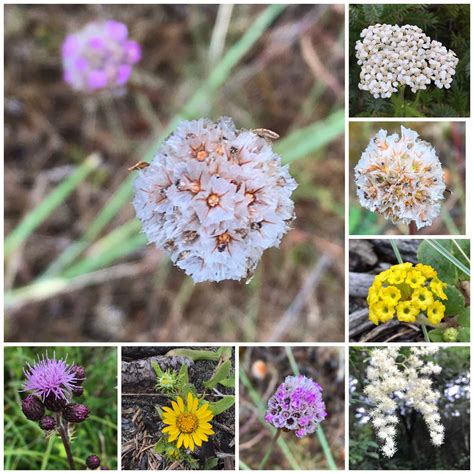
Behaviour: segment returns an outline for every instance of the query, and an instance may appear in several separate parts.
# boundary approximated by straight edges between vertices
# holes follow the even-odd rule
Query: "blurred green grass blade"
[[[41,463],[41,470],[46,470],[48,465],[49,459],[51,455],[51,451],[54,443],[54,437],[50,437],[48,440],[48,444]]]
[[[441,215],[442,219],[446,226],[446,227],[451,235],[458,235],[462,234],[453,219],[449,213],[446,209],[442,207],[441,210]]]
[[[253,387],[250,381],[244,371],[240,368],[240,379],[248,391],[249,395],[253,402],[257,406],[259,413],[259,418],[260,423],[274,435],[276,430],[263,420],[263,414],[266,409],[265,404],[259,395]],[[296,470],[302,470],[295,458],[290,448],[284,439],[280,437],[277,442],[278,445],[283,453],[287,459],[292,468]]]
[[[306,156],[311,153],[314,153],[344,133],[344,109],[339,109],[324,120],[318,121],[304,128],[296,130],[275,145],[275,151],[281,155],[285,163],[291,162]]]
[[[244,461],[240,460],[239,461],[239,465],[241,470],[251,470],[251,469]]]
[[[398,247],[397,243],[395,239],[390,239],[390,243],[391,245],[397,260],[399,264],[403,264],[403,259],[398,248]]]
[[[337,466],[335,462],[330,448],[323,430],[321,426],[319,426],[316,432],[319,441],[322,449],[327,461],[329,469],[332,470],[337,470]]]
[[[198,108],[203,103],[212,101],[213,94],[228,78],[234,67],[286,7],[286,5],[270,5],[258,16],[256,20],[245,33],[227,52],[211,73],[208,78],[181,110],[170,122],[166,130],[150,146],[142,159],[150,162],[162,142],[175,128],[178,123],[184,118],[191,118],[199,112]],[[58,274],[78,257],[82,252],[100,233],[118,213],[131,197],[132,191],[131,185],[135,177],[132,172],[122,183],[88,228],[80,240],[64,251],[53,263],[45,274],[49,276]]]
[[[444,257],[449,261],[454,264],[457,268],[470,278],[470,269],[468,268],[461,262],[455,257],[448,252],[441,244],[435,240],[427,239],[426,242],[436,250]]]
[[[55,188],[54,188],[42,202],[27,214],[13,231],[6,237],[4,247],[4,254],[6,258],[27,239],[34,231],[37,227],[43,223],[58,206],[62,204],[67,197],[86,179],[89,174],[99,166],[101,161],[99,155],[93,154],[84,160],[84,161],[77,169]]]

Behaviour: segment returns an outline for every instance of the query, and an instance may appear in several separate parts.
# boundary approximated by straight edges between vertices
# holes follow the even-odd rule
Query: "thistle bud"
[[[45,410],[44,406],[40,399],[34,395],[28,395],[22,402],[22,410],[24,414],[29,420],[36,421],[40,420],[43,417]]]
[[[66,399],[60,398],[56,398],[54,394],[52,393],[45,398],[44,403],[45,407],[49,410],[53,411],[54,412],[58,412],[62,410],[67,404],[68,403]]]
[[[76,380],[76,384],[78,385],[82,385],[86,377],[86,375],[85,368],[81,366],[77,365],[74,365],[72,369],[73,373],[75,374]]]
[[[84,405],[75,403],[71,403],[64,408],[63,413],[63,417],[68,421],[74,423],[79,423],[85,420],[89,415],[89,409]]]
[[[86,460],[86,465],[89,469],[94,470],[98,469],[99,468],[101,463],[100,459],[97,455],[93,454],[93,455],[88,456]]]
[[[56,422],[54,418],[50,416],[43,416],[39,422],[39,426],[45,431],[49,431],[53,430],[56,426]]]
[[[79,397],[83,395],[84,389],[82,386],[80,386],[76,388],[72,392],[74,396],[78,396]]]

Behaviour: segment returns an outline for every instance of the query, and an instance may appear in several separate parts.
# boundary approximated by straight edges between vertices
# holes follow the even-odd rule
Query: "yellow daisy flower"
[[[379,294],[379,298],[383,301],[392,306],[394,306],[397,304],[401,297],[401,293],[399,289],[394,286],[389,286],[380,290]]]
[[[400,321],[405,322],[414,323],[418,314],[420,313],[420,309],[418,305],[411,301],[404,301],[399,303],[397,307],[397,316]]]
[[[429,286],[433,293],[440,298],[444,300],[448,298],[444,292],[444,289],[447,285],[437,278],[434,278],[431,282]]]
[[[415,270],[408,272],[406,278],[406,283],[412,288],[418,288],[423,286],[426,280],[426,278],[418,271]]]
[[[412,300],[417,302],[417,303],[422,311],[425,311],[434,301],[433,294],[426,288],[416,288],[412,295]]]
[[[182,398],[178,396],[176,401],[171,402],[172,408],[168,407],[163,407],[163,422],[168,426],[161,430],[169,435],[168,442],[176,441],[177,449],[183,445],[193,451],[196,446],[201,446],[203,442],[207,442],[209,435],[215,434],[210,423],[213,417],[213,415],[207,402],[198,408],[199,400],[189,392],[187,399],[187,407]]]
[[[435,301],[434,303],[429,306],[427,312],[428,320],[434,325],[435,325],[439,324],[444,317],[445,307],[440,301]]]

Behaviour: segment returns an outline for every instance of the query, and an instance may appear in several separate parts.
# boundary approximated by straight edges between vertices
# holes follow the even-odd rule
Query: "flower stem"
[[[390,243],[394,252],[396,257],[399,264],[403,264],[403,260],[402,258],[399,250],[395,239],[390,239]]]
[[[56,415],[56,420],[59,433],[65,449],[69,465],[71,470],[75,470],[75,465],[74,460],[71,449],[67,432],[67,426],[63,425],[61,417],[58,412]]]
[[[415,221],[411,221],[409,224],[409,235],[416,235],[417,231],[416,225]]]
[[[324,454],[326,458],[327,463],[330,470],[337,470],[337,466],[332,455],[332,453],[329,445],[326,438],[323,430],[321,426],[319,426],[316,432],[319,441]]]
[[[423,324],[421,324],[421,326],[425,341],[427,342],[431,342],[429,336],[428,332],[425,325]]]
[[[267,462],[279,437],[281,433],[281,429],[277,429],[267,450],[262,460],[259,465],[258,470],[263,470]]]

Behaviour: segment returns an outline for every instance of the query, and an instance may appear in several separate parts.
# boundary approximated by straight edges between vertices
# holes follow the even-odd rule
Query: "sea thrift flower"
[[[77,386],[77,380],[76,376],[72,370],[72,367],[67,364],[66,360],[60,359],[56,359],[55,354],[51,360],[46,353],[46,356],[38,357],[38,361],[32,366],[27,364],[28,368],[24,372],[26,377],[26,381],[23,386],[23,390],[32,392],[44,401],[48,399],[68,401],[71,397],[72,392]]]
[[[443,194],[446,188],[441,164],[433,147],[428,143],[419,139],[417,132],[401,126],[401,136],[396,133],[388,135],[386,130],[380,130],[370,142],[355,168],[355,183],[357,187],[357,192],[361,205],[373,212],[377,212],[394,223],[401,222],[407,224],[414,220],[418,229],[432,224],[433,219],[440,214],[440,202],[444,199]]]
[[[443,46],[440,42],[432,40],[418,26],[408,25],[401,26],[396,25],[376,24],[368,27],[361,32],[362,41],[356,41],[356,57],[361,67],[359,89],[368,91],[376,98],[388,98],[402,86],[408,86],[415,93],[419,90],[426,89],[430,83],[434,83],[436,87],[449,89],[452,83],[458,61],[455,53]]]
[[[297,185],[288,173],[288,166],[282,166],[280,157],[273,152],[271,144],[255,130],[237,130],[231,118],[220,118],[216,124],[206,119],[182,122],[175,131],[164,143],[149,167],[140,170],[134,185],[135,190],[134,205],[138,217],[149,240],[168,253],[175,264],[181,268],[197,282],[231,279],[239,280],[252,274],[264,250],[278,245],[293,219],[293,205],[291,194]]]
[[[440,395],[431,388],[432,382],[427,376],[440,373],[441,368],[430,361],[426,362],[423,357],[433,355],[438,351],[438,347],[410,347],[410,355],[398,363],[397,358],[404,357],[399,353],[400,347],[393,346],[385,349],[375,349],[371,350],[369,365],[367,369],[367,378],[369,382],[364,389],[364,393],[375,407],[369,414],[377,437],[382,444],[381,449],[384,456],[391,457],[396,453],[396,427],[399,421],[396,412],[398,405],[395,396],[403,399],[421,413],[429,429],[431,440],[434,446],[440,446],[444,439],[444,428],[440,421],[437,405]]]
[[[89,410],[84,404],[71,403],[66,406],[63,410],[63,418],[72,423],[79,423],[84,421],[89,415]]]
[[[414,266],[410,262],[395,265],[377,275],[374,279],[372,286],[369,288],[367,300],[369,308],[369,319],[376,325],[387,322],[396,316],[400,322],[414,323],[420,313],[425,313],[431,325],[438,325],[444,317],[445,307],[440,300],[446,300],[447,298],[443,290],[447,285],[439,279],[435,270],[430,265],[418,264]]]
[[[105,89],[112,89],[124,86],[129,79],[132,72],[132,66],[141,59],[141,49],[138,43],[128,39],[128,30],[126,25],[116,21],[110,20],[108,21],[88,23],[82,30],[67,36],[62,46],[62,52],[64,75],[64,80],[74,89],[89,92]]]
[[[296,436],[300,438],[315,432],[321,422],[325,419],[327,415],[324,402],[322,398],[322,390],[321,386],[309,378],[299,374],[299,376],[287,376],[274,395],[269,399],[267,409],[264,420],[271,424],[276,428],[294,431]]]
[[[56,426],[56,422],[54,418],[50,416],[43,416],[39,422],[40,428],[46,431],[50,431],[53,430]]]
[[[89,469],[94,470],[98,469],[99,468],[101,463],[100,458],[96,455],[90,455],[86,460],[86,465]]]
[[[28,419],[32,421],[36,421],[40,420],[43,416],[45,412],[45,408],[42,402],[37,396],[33,395],[29,395],[22,400],[22,410],[24,414]]]

